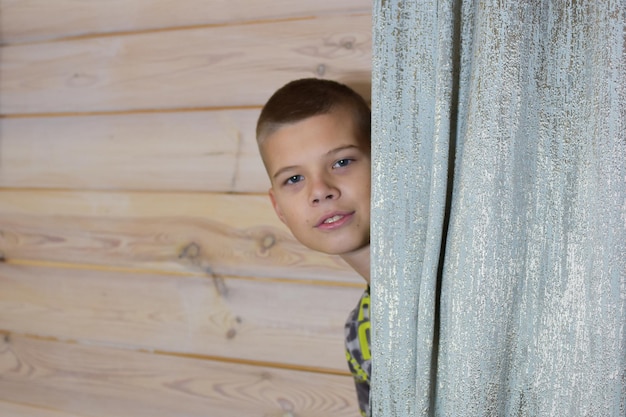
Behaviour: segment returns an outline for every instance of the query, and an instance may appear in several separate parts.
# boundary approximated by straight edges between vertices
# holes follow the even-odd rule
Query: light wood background
[[[292,417],[358,416],[356,398],[343,353],[343,324],[365,284],[340,259],[317,254],[298,244],[276,217],[266,196],[268,182],[256,149],[253,129],[261,107],[275,89],[292,79],[313,76],[335,79],[351,85],[369,99],[371,60],[371,3],[364,0],[107,0],[0,0],[0,416],[66,417],[135,416]]]

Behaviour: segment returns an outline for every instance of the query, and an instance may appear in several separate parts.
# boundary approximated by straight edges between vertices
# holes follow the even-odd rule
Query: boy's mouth
[[[340,215],[336,215],[332,217],[327,219],[322,223],[327,224],[333,223],[343,218],[345,216]]]
[[[333,229],[339,227],[347,222],[351,218],[354,213],[354,211],[350,212],[337,212],[326,215],[321,218],[318,222],[315,227],[321,229]]]

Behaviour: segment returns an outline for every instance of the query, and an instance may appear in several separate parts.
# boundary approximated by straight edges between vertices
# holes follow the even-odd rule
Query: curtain
[[[375,417],[444,416],[626,416],[626,0],[474,0],[375,0],[373,6],[372,147],[372,412]]]

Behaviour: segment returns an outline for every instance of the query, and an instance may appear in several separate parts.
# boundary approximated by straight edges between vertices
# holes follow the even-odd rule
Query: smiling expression
[[[261,146],[261,151],[271,181],[270,198],[278,216],[300,242],[311,249],[331,254],[345,255],[369,245],[370,235],[370,153],[369,138],[361,140],[357,137],[351,112],[343,108],[337,108],[327,114],[317,115],[282,127],[265,138]]]

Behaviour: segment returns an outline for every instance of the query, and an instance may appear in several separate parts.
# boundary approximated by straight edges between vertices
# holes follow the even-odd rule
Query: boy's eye
[[[347,159],[342,159],[337,161],[333,166],[333,168],[338,168],[346,166],[353,162],[353,160],[351,159],[345,158]]]
[[[301,181],[303,178],[303,176],[301,175],[295,175],[290,177],[285,180],[285,184],[294,184]]]

